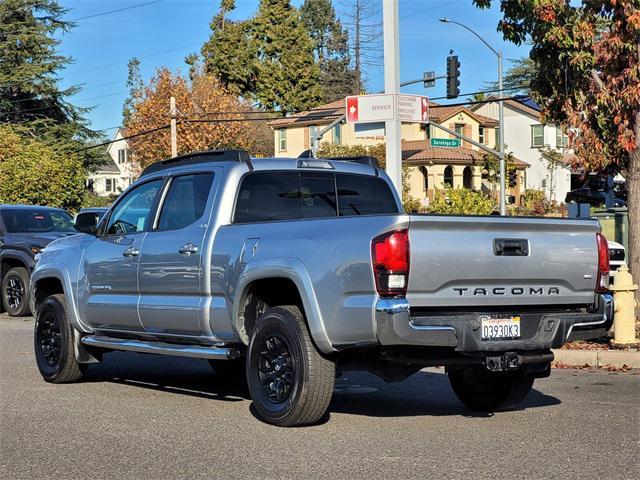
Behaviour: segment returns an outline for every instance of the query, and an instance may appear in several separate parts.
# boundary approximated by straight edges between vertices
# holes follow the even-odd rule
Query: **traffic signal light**
[[[509,178],[508,183],[509,181],[509,187],[512,188],[516,186],[517,184],[517,173],[515,169],[509,171]]]
[[[447,57],[447,98],[450,99],[457,98],[460,93],[459,85],[460,85],[459,77],[460,75],[460,63],[457,55],[451,55]]]

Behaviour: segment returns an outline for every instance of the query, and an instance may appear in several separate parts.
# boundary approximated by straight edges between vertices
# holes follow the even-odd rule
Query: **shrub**
[[[427,210],[430,213],[456,215],[489,215],[494,211],[495,207],[493,200],[483,193],[464,188],[452,188],[448,187],[441,190],[439,189],[435,190],[434,200],[430,204]]]
[[[25,204],[49,206],[72,210],[76,210],[81,204],[84,189],[85,173],[83,165],[79,156],[54,145],[25,134],[10,126],[1,126],[0,131],[0,203]]]

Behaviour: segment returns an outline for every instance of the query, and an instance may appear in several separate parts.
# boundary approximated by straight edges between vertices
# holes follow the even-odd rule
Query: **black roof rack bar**
[[[208,151],[195,152],[159,161],[152,164],[143,170],[140,177],[174,167],[192,165],[202,163],[228,161],[247,162],[251,169],[250,157],[247,151],[243,150],[212,150]]]
[[[346,161],[370,166],[374,168],[380,168],[380,165],[378,159],[372,156],[347,156],[343,157],[316,157],[323,160]],[[304,150],[297,158],[314,158],[311,150]]]

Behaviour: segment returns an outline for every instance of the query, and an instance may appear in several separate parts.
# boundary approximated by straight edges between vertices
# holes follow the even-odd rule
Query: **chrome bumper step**
[[[87,346],[134,352],[176,356],[185,357],[206,359],[225,360],[233,360],[240,356],[240,351],[234,348],[222,347],[213,347],[173,344],[161,342],[127,339],[120,339],[104,336],[87,335],[81,338],[81,343]]]

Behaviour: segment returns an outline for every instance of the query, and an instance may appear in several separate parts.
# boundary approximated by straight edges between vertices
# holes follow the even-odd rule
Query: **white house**
[[[118,129],[113,138],[113,142],[108,145],[107,152],[111,160],[99,167],[87,180],[87,188],[100,196],[106,196],[120,193],[130,185],[137,177],[137,169],[135,165],[131,160],[130,150],[127,143],[123,138],[122,131]]]
[[[527,96],[520,96],[515,99],[504,100],[505,134],[506,151],[513,152],[515,157],[526,162],[531,166],[525,170],[525,184],[527,189],[543,190],[548,199],[563,202],[567,192],[571,190],[571,169],[565,164],[552,169],[540,155],[541,148],[546,146],[557,150],[562,153],[564,158],[569,158],[573,153],[568,147],[568,137],[561,127],[551,123],[543,124],[540,115],[541,109],[537,103]],[[495,119],[499,119],[499,106],[498,101],[475,105],[472,110],[482,115]]]

